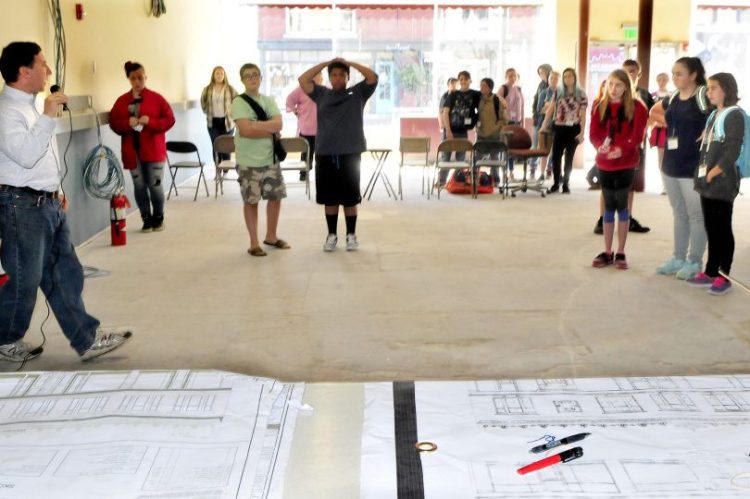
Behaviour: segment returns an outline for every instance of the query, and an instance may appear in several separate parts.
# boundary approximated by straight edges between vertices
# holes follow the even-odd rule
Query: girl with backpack
[[[708,257],[704,271],[697,274],[687,282],[697,286],[707,286],[709,294],[722,295],[731,290],[731,283],[727,278],[731,269],[734,251],[734,239],[732,229],[732,216],[734,200],[739,192],[740,178],[737,162],[744,141],[746,120],[744,113],[736,105],[739,99],[737,82],[731,73],[717,73],[709,78],[707,88],[708,99],[716,108],[707,121],[700,149],[700,162],[694,178],[695,189],[699,194],[708,241]]]
[[[606,90],[601,100],[594,104],[591,116],[590,139],[597,151],[596,158],[605,205],[603,217],[603,227],[605,250],[593,259],[592,266],[599,268],[613,264],[619,269],[628,269],[624,248],[630,224],[630,217],[628,209],[628,194],[633,183],[635,171],[640,161],[640,145],[643,141],[648,115],[647,107],[634,95],[634,88],[627,73],[620,68],[610,73],[607,81]],[[612,250],[616,211],[618,218],[618,248],[615,254]]]
[[[709,106],[706,96],[705,68],[697,57],[684,57],[677,60],[672,69],[673,81],[677,90],[668,97],[663,98],[652,107],[650,118],[666,131],[664,156],[661,164],[663,185],[667,193],[673,214],[674,243],[672,256],[656,269],[657,274],[674,275],[679,279],[690,279],[701,270],[703,253],[706,247],[706,234],[699,195],[693,188],[693,178],[698,167],[700,156],[700,138],[705,127]]]
[[[553,141],[552,152],[553,185],[548,189],[547,193],[557,193],[561,185],[563,194],[570,194],[569,180],[573,165],[573,159],[576,149],[583,139],[586,120],[587,98],[583,90],[578,86],[576,71],[572,68],[566,68],[562,75],[562,84],[557,90],[554,102],[548,109],[545,121],[553,120],[555,132]],[[564,174],[561,176],[561,160],[564,153],[565,157]]]

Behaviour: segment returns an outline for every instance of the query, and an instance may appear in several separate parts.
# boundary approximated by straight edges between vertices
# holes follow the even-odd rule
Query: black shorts
[[[630,190],[633,184],[635,172],[635,169],[631,168],[630,169],[611,171],[605,171],[599,170],[599,180],[601,187],[605,190],[616,191],[624,189]]]
[[[336,155],[316,155],[316,171],[315,175],[316,193],[316,202],[323,205],[332,206],[336,205],[353,206],[361,203],[360,182],[360,171],[361,153],[356,154]]]

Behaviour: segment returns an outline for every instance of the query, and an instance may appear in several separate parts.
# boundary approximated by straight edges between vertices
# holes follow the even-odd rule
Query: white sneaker
[[[132,337],[132,331],[126,329],[122,330],[106,329],[97,329],[96,335],[93,343],[84,353],[80,355],[80,359],[84,362],[112,351],[121,346]]]
[[[43,348],[41,346],[37,347],[33,347],[29,344],[21,340],[5,345],[0,345],[0,360],[12,362],[24,362],[37,357],[43,352]]]
[[[337,244],[338,239],[336,234],[328,234],[328,235],[324,244],[323,250],[326,252],[331,252],[335,251]]]
[[[358,249],[359,245],[358,243],[356,234],[347,234],[346,237],[346,250],[349,251],[355,251]]]

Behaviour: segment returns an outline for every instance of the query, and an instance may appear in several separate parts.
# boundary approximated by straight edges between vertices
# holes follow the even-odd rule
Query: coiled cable
[[[89,195],[98,199],[109,200],[115,193],[124,188],[124,174],[119,160],[113,151],[102,143],[100,124],[97,112],[94,109],[94,115],[96,122],[97,135],[99,144],[91,150],[84,161],[83,184],[84,188]],[[104,175],[101,174],[103,165],[106,169]]]

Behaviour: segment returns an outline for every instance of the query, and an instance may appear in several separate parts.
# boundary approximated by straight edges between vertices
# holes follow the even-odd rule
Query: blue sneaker
[[[685,266],[686,262],[683,260],[672,258],[670,259],[658,267],[657,266],[656,273],[664,275],[673,275],[677,273]]]
[[[703,272],[698,272],[694,277],[687,279],[688,283],[694,286],[711,286],[716,278],[711,277],[707,275]]]
[[[722,276],[720,276],[714,279],[712,286],[708,289],[708,293],[714,295],[721,295],[725,294],[731,290],[731,282],[727,279]]]
[[[684,265],[680,270],[676,272],[675,277],[681,280],[687,280],[695,276],[701,269],[701,265],[698,263],[687,261]]]

